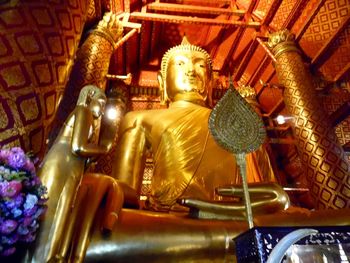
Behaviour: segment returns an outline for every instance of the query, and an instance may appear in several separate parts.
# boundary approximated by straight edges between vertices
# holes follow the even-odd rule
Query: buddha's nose
[[[195,72],[194,67],[192,64],[188,64],[186,68],[186,74],[191,76],[194,75]]]

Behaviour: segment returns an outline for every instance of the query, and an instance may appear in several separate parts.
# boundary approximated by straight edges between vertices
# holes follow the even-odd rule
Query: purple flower
[[[15,247],[12,247],[5,249],[2,253],[3,256],[8,256],[13,254],[14,252],[15,254],[16,248]]]
[[[27,216],[32,216],[36,214],[38,208],[36,207],[38,206],[33,206],[33,207],[28,209],[24,209],[24,215]]]
[[[17,195],[22,189],[22,185],[21,182],[17,181],[9,181],[11,182],[3,181],[5,182],[0,182],[0,196],[5,197],[13,197]]]
[[[18,234],[23,236],[28,234],[29,232],[29,230],[26,226],[20,225],[17,230],[17,232]]]
[[[24,219],[22,225],[25,226],[29,226],[32,222],[32,218],[30,217],[24,217]]]
[[[15,169],[17,169],[21,168],[26,164],[27,158],[25,154],[22,150],[17,150],[15,151],[11,151],[12,154],[9,155],[7,161],[8,159],[8,165]]]
[[[38,201],[38,197],[37,196],[32,194],[28,194],[26,197],[26,199],[24,205],[24,209],[27,210],[31,209],[36,205]]]
[[[17,218],[23,214],[22,210],[18,208],[13,208],[11,211],[12,214],[14,218]]]
[[[4,234],[8,234],[14,231],[16,228],[18,224],[15,220],[7,219],[9,220],[5,220],[0,226],[0,233]]]
[[[20,207],[23,203],[24,202],[24,198],[23,198],[22,194],[19,194],[13,198],[9,199],[4,202],[6,206],[8,209],[12,209]]]
[[[23,169],[33,174],[35,171],[35,167],[33,163],[28,159],[27,159],[23,167]]]
[[[46,211],[45,203],[47,200],[44,196],[47,192],[45,187],[41,183],[40,178],[36,176],[34,163],[27,157],[21,148],[16,147],[9,150],[0,149],[0,256],[8,256],[15,252],[17,242],[22,241],[27,242],[31,242],[35,240],[36,232],[39,226],[37,218]]]
[[[8,158],[9,157],[11,153],[10,150],[5,149],[1,149],[3,150],[0,150],[0,161],[7,162]]]

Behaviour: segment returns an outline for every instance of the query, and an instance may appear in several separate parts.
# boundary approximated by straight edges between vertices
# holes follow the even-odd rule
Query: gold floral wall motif
[[[76,52],[85,21],[85,15],[87,7],[87,0],[75,0],[71,1],[65,0],[58,2],[43,0],[36,1],[8,1],[0,6],[0,142],[0,146],[20,146],[27,150],[32,150],[37,154],[42,154],[45,150],[45,141],[52,121],[54,117],[59,98],[65,87],[68,74]]]

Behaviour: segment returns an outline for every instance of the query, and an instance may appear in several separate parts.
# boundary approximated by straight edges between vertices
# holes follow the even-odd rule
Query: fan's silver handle
[[[247,219],[248,223],[250,229],[254,227],[253,220],[252,210],[251,206],[250,197],[248,189],[248,186],[246,172],[246,160],[244,152],[239,154],[236,154],[237,164],[239,165],[241,177],[242,177],[242,181],[244,194],[244,198],[246,210]]]

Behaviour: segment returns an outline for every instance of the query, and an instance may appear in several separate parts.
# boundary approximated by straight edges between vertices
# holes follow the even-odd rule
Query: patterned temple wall
[[[46,147],[45,142],[60,99],[66,85],[67,80],[82,33],[86,17],[88,0],[63,0],[59,1],[49,0],[38,0],[34,1],[8,1],[0,5],[0,146],[21,146],[27,151],[31,150],[36,154],[43,155]]]

